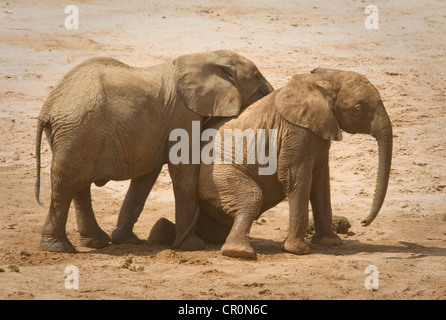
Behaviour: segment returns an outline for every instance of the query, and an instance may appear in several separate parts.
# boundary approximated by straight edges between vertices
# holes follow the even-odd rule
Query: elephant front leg
[[[197,164],[176,164],[176,165],[169,163],[169,172],[172,179],[175,201],[175,221],[176,237],[173,246],[182,250],[202,250],[205,246],[204,242],[195,234],[194,227],[199,214],[198,201],[198,179],[200,166]]]
[[[312,207],[315,226],[315,233],[311,240],[312,243],[322,245],[338,245],[342,243],[341,238],[333,231],[332,224],[332,213],[330,193],[329,169],[328,156],[324,160],[315,170],[313,175],[310,198]]]
[[[249,233],[253,222],[252,214],[248,211],[244,210],[237,214],[230,232],[224,244],[221,249],[221,254],[226,256],[238,258],[252,259],[256,259],[256,254],[250,243],[249,237]]]
[[[306,183],[311,179],[302,179],[301,182],[288,197],[289,207],[289,233],[282,245],[283,249],[288,252],[300,255],[309,253],[311,248],[304,242],[307,226],[308,226],[309,202],[309,192],[310,186]]]
[[[225,195],[227,198],[229,195],[229,203],[227,206],[231,212],[235,212],[234,217],[234,221],[231,229],[221,250],[222,255],[239,258],[252,259],[256,259],[256,254],[250,243],[249,236],[250,230],[254,220],[260,216],[264,201],[264,195],[260,187],[253,181],[249,178],[243,176],[239,176],[234,186],[234,190],[239,190],[239,192]]]
[[[117,225],[111,233],[111,241],[116,244],[139,244],[141,241],[133,231],[134,224],[136,223],[144,207],[145,202],[162,168],[161,166],[150,173],[131,180],[130,186],[125,198],[119,214]]]
[[[106,246],[111,240],[108,234],[101,229],[96,221],[92,206],[91,199],[91,195],[90,186],[82,191],[77,193],[73,198],[76,211],[76,215],[81,245],[92,248],[101,248]]]

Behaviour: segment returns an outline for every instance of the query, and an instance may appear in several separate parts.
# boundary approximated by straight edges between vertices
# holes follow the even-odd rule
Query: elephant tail
[[[195,211],[194,216],[190,224],[186,230],[177,242],[173,244],[171,248],[174,249],[176,249],[180,247],[184,241],[190,234],[194,229],[199,217],[200,210],[198,202],[197,202]]]
[[[43,121],[39,117],[38,121],[36,139],[36,167],[37,171],[35,189],[35,194],[37,202],[39,205],[43,206],[43,205],[40,200],[40,177],[41,159],[41,155],[40,153],[42,137],[44,129],[48,126],[48,122]]]

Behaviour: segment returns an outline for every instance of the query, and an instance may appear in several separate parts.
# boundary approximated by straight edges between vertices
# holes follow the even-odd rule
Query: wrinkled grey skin
[[[193,121],[203,121],[211,116],[230,117],[238,115],[240,110],[274,90],[249,59],[230,51],[222,50],[212,52],[184,55],[172,61],[151,67],[141,68],[132,67],[111,58],[96,58],[88,60],[72,69],[52,91],[43,106],[38,119],[36,146],[37,170],[36,197],[39,202],[40,170],[40,149],[42,133],[45,132],[53,154],[51,166],[51,201],[47,218],[43,227],[40,246],[44,250],[60,252],[75,252],[75,248],[67,238],[65,228],[70,202],[74,201],[79,232],[82,246],[98,248],[107,245],[111,240],[115,243],[138,243],[139,239],[132,230],[163,165],[168,163],[175,196],[176,232],[176,246],[186,250],[203,246],[202,240],[196,237],[192,228],[197,211],[197,191],[199,164],[169,164],[168,151],[173,143],[168,140],[171,131],[178,128],[184,129],[190,134]],[[120,213],[117,225],[110,236],[99,227],[92,210],[90,188],[92,182],[101,187],[111,180],[121,180],[132,179]]]
[[[332,231],[332,212],[330,196],[329,161],[330,140],[342,140],[341,129],[350,133],[365,133],[377,138],[379,150],[379,163],[375,193],[371,211],[368,217],[362,221],[363,226],[369,225],[379,212],[385,197],[389,178],[392,150],[392,127],[378,91],[365,77],[356,73],[322,69],[315,69],[312,74],[294,76],[287,85],[250,106],[235,119],[223,122],[215,126],[222,135],[224,129],[278,129],[277,172],[272,175],[258,175],[259,164],[233,164],[220,164],[202,165],[200,169],[199,188],[200,215],[195,230],[197,235],[208,243],[224,243],[221,249],[223,255],[242,258],[255,258],[256,254],[249,241],[249,232],[253,222],[264,212],[287,197],[289,204],[289,233],[282,245],[285,251],[297,254],[307,254],[310,248],[304,241],[308,221],[309,203],[311,202],[316,232],[312,238],[312,243],[327,245],[341,244],[341,239]],[[170,241],[175,230],[172,223],[162,218],[155,224],[148,242]]]

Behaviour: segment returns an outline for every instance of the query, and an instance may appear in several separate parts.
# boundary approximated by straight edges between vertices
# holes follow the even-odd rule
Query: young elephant
[[[254,258],[256,254],[249,242],[249,234],[252,223],[264,212],[287,197],[289,202],[289,235],[283,243],[283,250],[297,254],[305,254],[309,252],[309,247],[304,241],[305,233],[308,223],[309,201],[312,206],[316,231],[311,242],[323,245],[332,245],[341,243],[341,239],[332,231],[332,212],[330,200],[329,157],[330,140],[338,141],[342,139],[341,129],[350,133],[365,133],[370,134],[377,139],[379,150],[379,162],[377,182],[371,211],[369,216],[361,222],[363,226],[369,225],[379,212],[385,197],[390,173],[392,150],[392,127],[379,93],[371,83],[363,76],[353,72],[338,72],[316,69],[313,74],[296,75],[281,89],[269,95],[249,107],[237,118],[216,126],[223,138],[226,129],[277,129],[277,171],[271,175],[260,175],[258,169],[262,166],[257,163],[247,165],[245,152],[244,164],[218,164],[202,165],[200,169],[199,186],[199,201],[201,212],[196,227],[196,234],[207,242],[224,244],[221,249],[222,254],[233,257]],[[152,239],[156,239],[162,229],[169,233],[173,230],[166,220],[162,220],[152,229],[160,231],[153,233]]]
[[[47,218],[42,231],[41,248],[48,251],[71,252],[76,251],[66,236],[65,228],[70,202],[74,200],[82,246],[101,247],[109,243],[110,237],[97,225],[91,203],[90,187],[92,182],[101,187],[110,180],[132,180],[121,210],[117,226],[111,234],[111,240],[116,243],[135,243],[139,241],[132,229],[156,180],[163,165],[168,162],[175,195],[177,245],[185,249],[199,247],[203,242],[188,231],[196,211],[199,164],[171,164],[168,160],[168,151],[171,143],[168,138],[171,131],[180,127],[190,133],[193,121],[201,122],[211,116],[229,117],[238,115],[240,110],[273,91],[272,87],[250,60],[231,51],[219,51],[184,55],[172,61],[147,68],[135,68],[111,58],[96,58],[88,60],[72,69],[52,91],[43,106],[38,119],[36,146],[37,171],[36,196],[39,202],[40,166],[40,147],[43,130],[45,132],[53,154],[51,169],[51,201]]]

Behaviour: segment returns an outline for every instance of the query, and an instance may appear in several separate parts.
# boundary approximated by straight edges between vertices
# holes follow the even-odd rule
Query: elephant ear
[[[342,141],[342,134],[338,122],[334,114],[333,102],[336,98],[336,94],[340,90],[340,86],[333,83],[327,76],[323,75],[304,74],[295,76],[280,90],[275,99],[275,103],[276,107],[282,116],[289,122],[296,125],[307,128],[320,137],[327,140]]]
[[[236,69],[229,55],[222,55],[215,52],[203,53],[185,55],[174,60],[175,71],[174,72],[174,80],[176,83],[178,92],[187,106],[192,110],[205,117],[216,116],[231,117],[239,114],[242,106],[242,96],[238,88],[235,80],[236,76]]]

